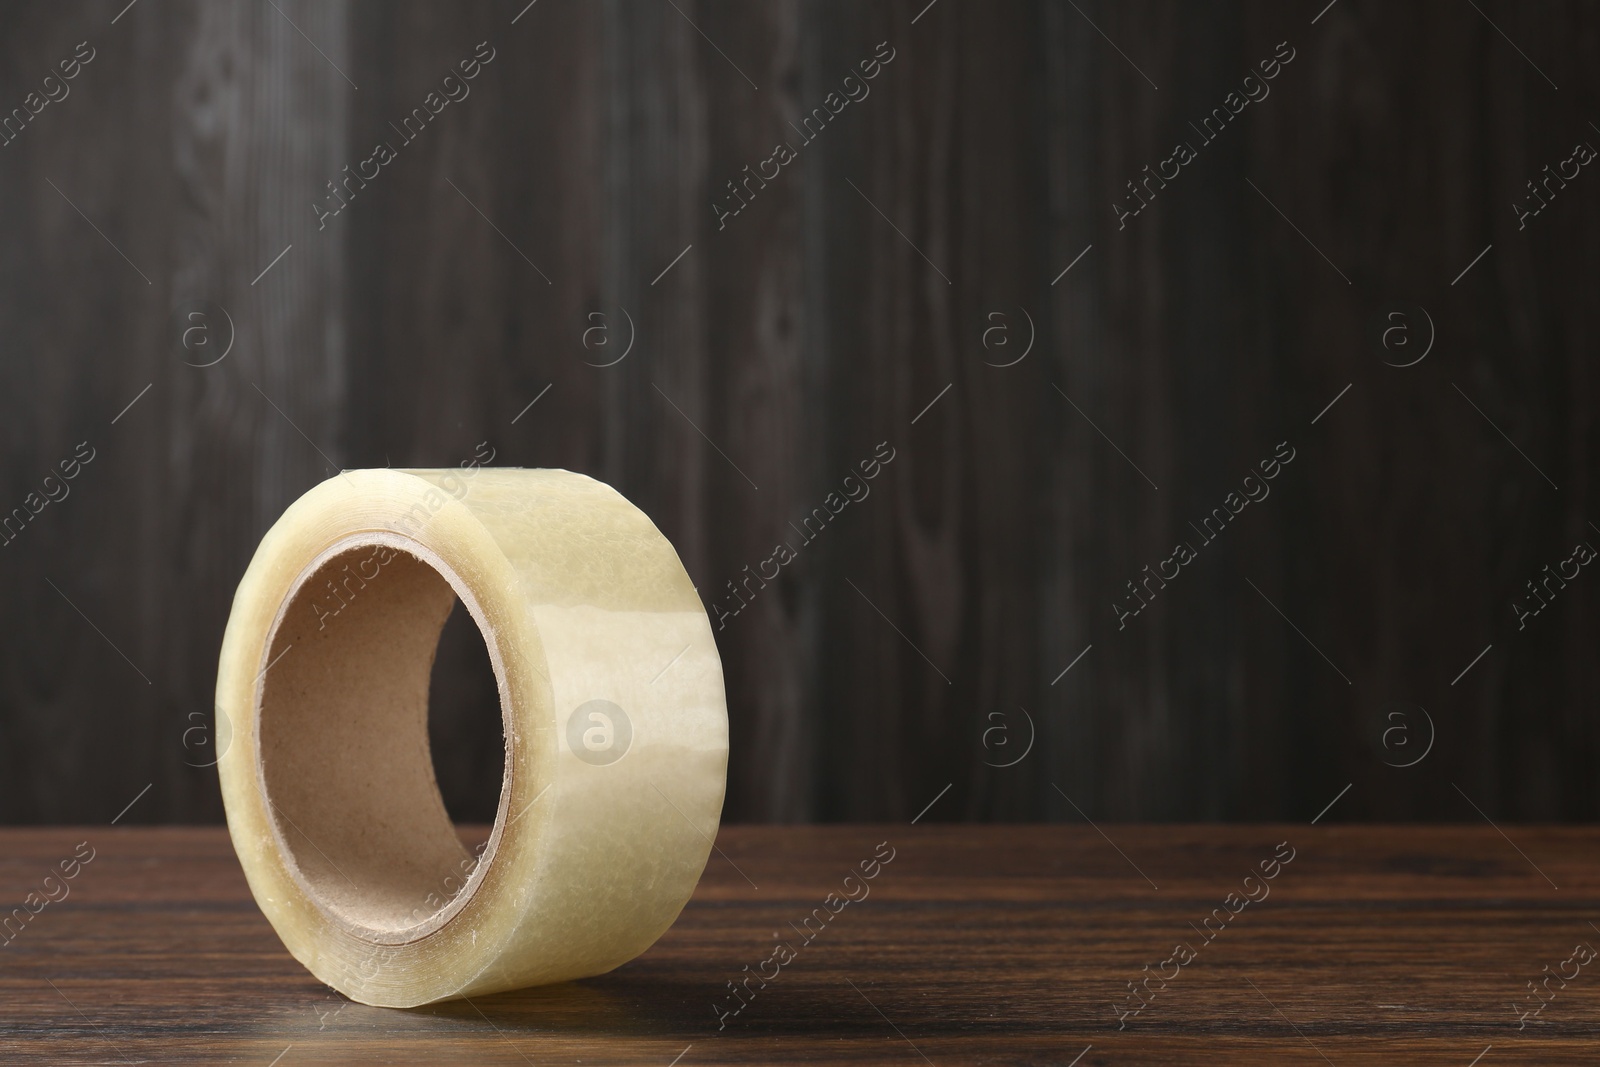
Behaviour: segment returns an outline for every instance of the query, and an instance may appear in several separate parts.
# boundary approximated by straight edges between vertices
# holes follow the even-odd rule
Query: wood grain
[[[16,105],[56,59],[87,38],[99,55],[0,157],[0,515],[85,438],[100,454],[0,557],[0,823],[103,820],[152,782],[129,821],[215,822],[222,810],[195,726],[210,719],[216,650],[237,580],[264,531],[288,503],[337,467],[454,465],[487,440],[499,465],[560,466],[602,477],[643,507],[673,541],[711,611],[882,441],[897,450],[881,477],[719,633],[731,716],[730,820],[906,820],[953,782],[931,819],[1305,819],[1352,780],[1339,820],[1478,820],[1454,784],[1495,819],[1596,820],[1599,579],[1579,578],[1522,630],[1511,608],[1530,578],[1600,531],[1593,288],[1600,196],[1586,171],[1522,230],[1511,208],[1529,179],[1589,137],[1600,42],[1582,5],[1207,2],[970,0],[380,3],[32,3],[7,4],[0,41],[0,108]],[[439,653],[434,744],[445,799],[463,819],[491,811],[500,749],[491,679],[470,627],[452,626]],[[1298,449],[1295,463],[1125,629],[1112,607],[1281,440]],[[482,41],[497,58],[341,215],[319,230],[311,205]],[[1112,205],[1283,41],[1297,57],[1142,213],[1121,226]],[[724,229],[711,205],[884,42],[896,58]],[[197,300],[228,308],[237,338],[221,365],[186,367],[175,315]],[[1385,366],[1380,330],[1398,307],[1428,310],[1436,344],[1416,367]],[[1427,709],[1436,743],[1415,768],[1384,747],[1394,702]]]
[[[9,1062],[104,1062],[340,1064],[407,1062],[649,1064],[796,1063],[1232,1064],[1237,1062],[1466,1065],[1492,1044],[1484,1063],[1590,1064],[1600,1013],[1600,978],[1585,969],[1520,1030],[1513,1004],[1529,997],[1525,984],[1567,959],[1576,943],[1600,941],[1589,920],[1600,906],[1600,830],[1521,827],[1512,834],[1528,861],[1491,828],[1102,826],[1109,840],[1088,826],[726,828],[691,905],[654,949],[609,976],[412,1011],[365,1008],[317,984],[284,950],[252,901],[221,829],[37,828],[0,833],[0,903],[19,906],[52,867],[86,839],[96,851],[65,899],[48,905],[0,950],[0,1054]],[[791,941],[798,956],[719,1030],[713,1004],[728,997],[726,984],[768,957],[777,937]],[[1194,929],[1287,840],[1295,855],[1209,945]],[[851,892],[842,879],[887,841],[894,858],[806,945],[794,928],[832,892]],[[1158,969],[1180,941],[1198,954],[1123,1030],[1114,1011],[1146,964]]]

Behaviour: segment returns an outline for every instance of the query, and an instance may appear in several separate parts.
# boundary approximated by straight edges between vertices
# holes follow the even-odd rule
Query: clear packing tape
[[[360,1003],[404,1007],[605,973],[643,952],[672,924],[696,886],[717,831],[726,783],[727,716],[720,660],[704,607],[670,543],[641,511],[604,483],[563,470],[474,468],[346,471],[308,491],[269,529],[239,585],[221,650],[217,694],[220,779],[231,837],[255,899],[291,953],[319,979]],[[496,824],[476,860],[456,834],[435,783],[427,730],[430,673],[438,635],[458,597],[484,636],[498,684],[507,743]]]

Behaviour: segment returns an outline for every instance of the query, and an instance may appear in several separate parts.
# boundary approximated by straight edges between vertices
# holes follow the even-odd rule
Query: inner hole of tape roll
[[[489,825],[495,821],[503,785],[504,731],[497,680],[482,633],[467,608],[457,599],[440,633],[432,669],[429,704],[429,742],[436,776],[446,808],[466,846],[471,850],[486,843]]]
[[[492,835],[482,861],[464,846],[449,816],[436,781],[428,733],[430,677],[441,630],[460,594],[475,618],[471,594],[437,557],[415,546],[401,549],[387,540],[350,545],[326,556],[295,584],[269,639],[268,664],[260,689],[260,772],[274,826],[292,862],[292,872],[325,913],[380,941],[409,941],[437,929],[460,909],[478,882],[474,875],[492,853],[498,834]],[[505,676],[488,634],[484,637],[497,678]]]

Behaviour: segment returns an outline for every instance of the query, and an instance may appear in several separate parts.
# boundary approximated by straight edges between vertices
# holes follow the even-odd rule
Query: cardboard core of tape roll
[[[504,716],[505,672],[495,637],[470,589],[438,555],[401,536],[379,534],[353,537],[322,554],[297,580],[276,619],[267,644],[273,668],[263,674],[257,706],[260,726],[259,771],[277,835],[298,883],[329,915],[375,943],[400,943],[428,935],[453,918],[470,898],[498,847],[512,768],[507,754],[498,818],[481,863],[462,846],[436,784],[427,731],[431,669],[440,633],[458,596],[477,623],[497,678]]]

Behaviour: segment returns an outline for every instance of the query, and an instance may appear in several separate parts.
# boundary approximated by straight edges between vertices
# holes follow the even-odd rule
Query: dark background
[[[1519,631],[1512,600],[1596,529],[1596,252],[1600,175],[1589,166],[1519,231],[1524,184],[1599,136],[1600,23],[1593,5],[1296,0],[1292,3],[538,1],[438,4],[98,1],[0,8],[0,108],[7,114],[84,40],[95,59],[0,155],[0,510],[18,506],[82,440],[96,457],[0,554],[0,821],[101,822],[152,783],[125,821],[215,822],[222,812],[206,743],[216,658],[234,587],[262,534],[292,500],[339,467],[456,465],[487,440],[499,465],[564,466],[614,483],[670,536],[709,605],[885,441],[897,458],[720,634],[731,723],[729,820],[908,819],[937,797],[925,819],[1306,820],[1340,794],[1327,819],[1591,819],[1597,816],[1595,699],[1600,576],[1588,568]],[[472,627],[451,624],[436,672],[435,761],[453,811],[483,818],[501,760],[491,677]],[[483,40],[496,52],[477,80],[320,232],[311,205]],[[1140,615],[1117,627],[1124,583],[1163,558],[1282,441],[1296,458]],[[722,231],[712,203],[885,40],[896,58]],[[1190,130],[1285,40],[1296,57],[1211,145]],[[1182,139],[1199,155],[1123,229],[1113,206]]]

